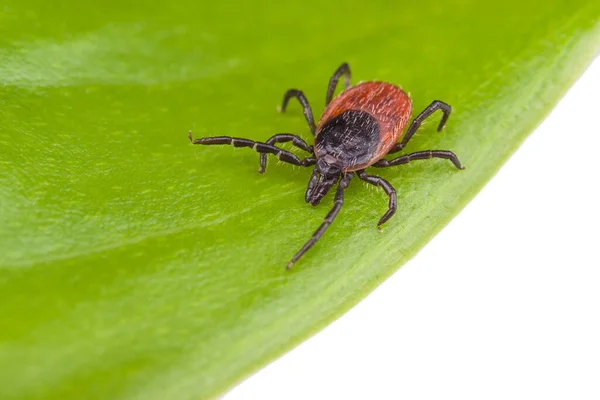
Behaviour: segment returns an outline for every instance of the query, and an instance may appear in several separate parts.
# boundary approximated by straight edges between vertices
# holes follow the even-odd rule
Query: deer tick
[[[448,159],[459,169],[463,169],[458,158],[453,152],[445,150],[426,150],[403,155],[387,160],[384,156],[402,151],[406,145],[425,119],[440,109],[443,114],[437,130],[442,130],[451,112],[451,106],[436,99],[413,120],[402,140],[398,142],[411,115],[412,105],[409,95],[393,84],[374,81],[363,82],[351,87],[350,82],[351,73],[348,63],[343,63],[335,72],[329,82],[326,97],[326,108],[317,126],[314,121],[312,110],[303,92],[296,89],[290,89],[284,95],[281,111],[285,112],[289,100],[295,97],[301,102],[306,120],[314,137],[314,147],[308,144],[299,136],[285,133],[275,134],[265,142],[259,142],[248,139],[225,136],[207,137],[193,140],[191,131],[187,134],[192,144],[211,145],[232,145],[236,147],[249,147],[260,154],[260,173],[264,173],[268,154],[274,154],[280,161],[303,167],[314,166],[306,191],[305,201],[316,206],[337,182],[333,206],[320,226],[287,265],[287,270],[319,240],[341,209],[344,198],[344,191],[355,174],[363,181],[382,188],[389,197],[388,209],[378,222],[378,228],[392,217],[397,208],[397,193],[390,183],[381,177],[370,175],[365,171],[367,167],[384,168],[408,163],[414,160],[437,158]],[[274,145],[283,142],[289,142],[308,153],[308,157],[301,159],[294,154]],[[344,76],[344,91],[333,100],[333,95],[339,79]]]

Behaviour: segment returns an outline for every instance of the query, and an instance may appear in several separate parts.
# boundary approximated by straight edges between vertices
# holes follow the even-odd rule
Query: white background
[[[516,399],[600,399],[600,59],[597,59],[550,115],[475,199],[413,259],[352,310],[321,332],[244,382],[223,397],[227,400],[254,399]]]

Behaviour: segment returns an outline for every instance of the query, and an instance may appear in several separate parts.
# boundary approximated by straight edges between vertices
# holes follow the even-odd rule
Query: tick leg
[[[299,148],[308,152],[312,155],[314,155],[313,147],[307,144],[303,139],[298,136],[290,134],[276,134],[267,140],[265,143],[271,145],[275,143],[287,142],[291,141],[293,145]],[[258,172],[262,174],[265,172],[267,161],[267,154],[261,152],[260,157],[260,166]]]
[[[371,165],[379,168],[395,166],[408,163],[415,160],[421,160],[425,159],[438,158],[447,159],[451,161],[458,169],[464,169],[460,162],[458,158],[454,153],[450,151],[440,150],[427,150],[413,153],[395,158],[391,160],[382,159]]]
[[[262,142],[258,142],[247,139],[225,136],[209,137],[197,139],[194,140],[190,131],[187,136],[193,144],[210,145],[231,145],[235,147],[249,147],[260,153],[273,154],[281,161],[300,166],[308,166],[316,164],[316,158],[310,157],[301,160],[297,156],[290,152],[279,148],[273,145],[267,144]]]
[[[389,202],[388,209],[379,221],[377,226],[380,232],[381,230],[381,226],[393,216],[396,211],[397,207],[397,196],[395,190],[390,183],[381,177],[368,175],[365,170],[360,170],[356,172],[360,179],[373,185],[382,187],[382,188],[389,197]]]
[[[307,122],[313,135],[315,134],[316,128],[311,107],[310,106],[307,99],[302,91],[295,89],[289,89],[285,94],[283,100],[281,108],[281,112],[283,113],[286,111],[287,105],[289,101],[292,97],[296,97],[302,105],[304,114]]]
[[[293,257],[286,267],[288,270],[318,241],[335,218],[339,212],[343,204],[344,192],[353,176],[353,173],[347,173],[341,178],[336,191],[333,208],[329,212],[320,226],[314,233],[312,237],[306,243]]]
[[[344,77],[344,90],[348,89],[350,86],[351,73],[349,65],[347,63],[343,63],[334,73],[329,82],[326,98],[326,105],[327,107],[333,98],[333,95],[340,77],[343,75]]]
[[[442,110],[443,115],[437,130],[438,132],[443,129],[451,113],[451,106],[439,100],[435,100],[413,120],[402,141],[394,146],[388,153],[389,154],[395,153],[401,151],[421,125],[424,120],[433,114],[436,110]]]

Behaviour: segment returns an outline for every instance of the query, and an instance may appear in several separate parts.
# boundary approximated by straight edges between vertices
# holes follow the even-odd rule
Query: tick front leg
[[[348,63],[343,63],[334,73],[329,82],[326,98],[326,106],[328,106],[331,101],[340,77],[343,75],[344,77],[344,90],[349,89],[351,82],[351,72]]]
[[[408,163],[415,160],[421,160],[425,159],[438,158],[447,159],[451,161],[458,169],[464,169],[460,162],[458,158],[454,153],[450,151],[440,150],[427,150],[413,153],[395,158],[391,160],[382,159],[371,165],[379,168],[395,166]]]
[[[451,106],[444,102],[437,100],[435,100],[413,120],[402,141],[394,146],[388,153],[389,154],[395,153],[401,151],[421,125],[423,121],[433,114],[436,110],[442,110],[443,115],[437,130],[438,132],[443,129],[451,113]]]
[[[226,136],[208,137],[193,140],[191,130],[188,135],[188,137],[193,144],[208,145],[231,145],[235,147],[250,147],[255,151],[260,153],[273,154],[281,161],[300,166],[308,166],[316,164],[316,158],[310,157],[303,159],[299,159],[297,156],[290,152],[279,148],[273,145],[267,144],[262,142],[258,142],[247,139]]]
[[[282,114],[286,111],[287,105],[289,101],[292,97],[296,97],[302,105],[304,114],[307,122],[313,135],[314,135],[316,130],[316,126],[314,120],[312,110],[307,99],[302,91],[295,89],[290,89],[285,93],[282,104],[281,109]]]
[[[397,207],[397,195],[395,190],[391,184],[387,181],[381,177],[368,175],[365,170],[358,170],[357,173],[358,177],[362,180],[373,185],[381,187],[389,197],[388,209],[379,221],[377,227],[380,232],[382,231],[381,226],[393,216],[396,211]]]
[[[266,144],[272,145],[275,143],[289,142],[291,141],[293,145],[313,155],[314,155],[313,147],[307,144],[303,139],[296,135],[290,134],[276,134],[267,140]],[[265,172],[267,161],[267,154],[261,152],[260,157],[260,166],[258,172],[262,174]]]
[[[314,233],[312,237],[306,243],[293,257],[286,267],[288,270],[318,241],[335,218],[341,209],[344,199],[344,192],[353,176],[353,173],[347,173],[341,178],[336,191],[333,208],[329,212],[320,226]]]

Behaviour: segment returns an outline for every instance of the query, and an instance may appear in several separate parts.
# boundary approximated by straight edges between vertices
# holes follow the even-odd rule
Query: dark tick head
[[[338,180],[341,173],[341,170],[337,164],[337,161],[333,157],[328,155],[318,160],[308,185],[305,197],[305,200],[312,205],[317,205],[330,189]]]

